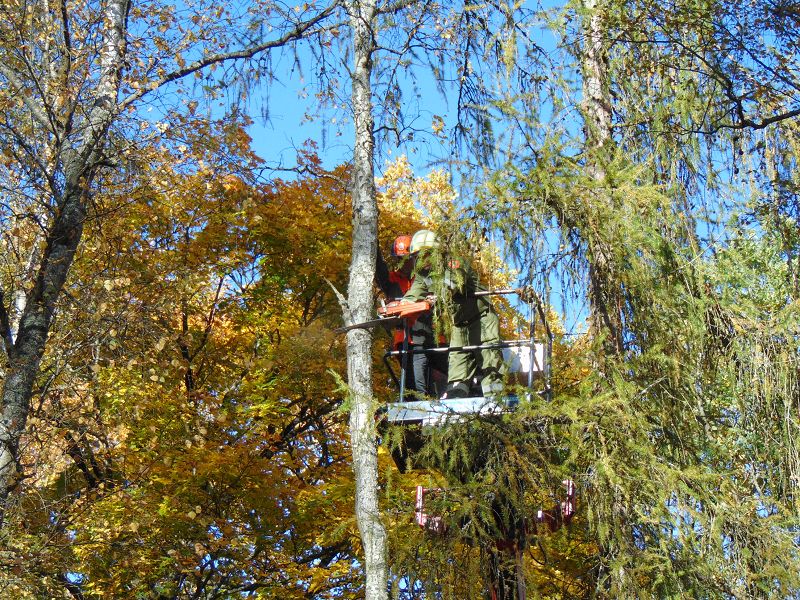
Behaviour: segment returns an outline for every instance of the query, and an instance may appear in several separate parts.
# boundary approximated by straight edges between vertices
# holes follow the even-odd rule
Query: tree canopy
[[[116,0],[19,0],[0,6],[0,339],[0,590],[19,598],[465,598],[794,597],[800,594],[797,487],[800,480],[798,121],[798,11],[781,2],[583,0],[558,4],[394,2],[225,3]],[[535,289],[554,335],[551,390],[507,388],[521,399],[515,410],[420,430],[421,448],[402,473],[391,459],[409,432],[379,420],[396,393],[381,357],[391,341],[380,329],[336,333],[335,328],[375,317],[375,251],[420,228],[431,229],[474,263],[487,285]],[[352,161],[328,164],[329,139],[297,140],[297,168],[280,172],[255,140],[251,99],[278,81],[292,83],[286,63],[315,84],[319,115],[330,109],[353,125]],[[548,528],[539,513],[561,505],[569,481],[576,489],[576,514],[562,529]],[[496,300],[508,337],[528,316],[520,303]],[[426,529],[414,521],[416,486],[431,490],[425,510],[440,524]],[[439,303],[437,328],[446,333],[448,314]],[[420,164],[431,148],[438,148],[439,164]],[[514,586],[497,576],[513,571]]]

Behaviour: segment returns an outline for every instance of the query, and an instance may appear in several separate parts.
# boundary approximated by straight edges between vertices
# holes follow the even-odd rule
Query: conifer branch
[[[690,133],[707,134],[714,134],[724,129],[731,130],[742,130],[746,129],[759,130],[765,129],[771,125],[800,116],[800,108],[792,110],[770,116],[757,121],[743,115],[743,111],[739,111],[739,123],[722,123],[707,131],[699,130],[694,130]],[[741,103],[741,99],[739,99],[739,106]]]

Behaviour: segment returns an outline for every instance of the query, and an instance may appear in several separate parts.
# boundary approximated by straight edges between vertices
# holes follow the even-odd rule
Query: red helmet
[[[409,254],[409,250],[411,243],[411,236],[407,235],[402,235],[395,238],[393,243],[391,252],[392,256],[396,258],[406,256]]]

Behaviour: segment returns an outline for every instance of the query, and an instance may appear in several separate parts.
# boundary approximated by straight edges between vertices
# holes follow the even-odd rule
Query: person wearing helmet
[[[431,250],[439,247],[439,243],[437,235],[433,231],[427,230],[418,230],[411,238],[409,246],[409,252],[413,255],[419,255],[420,251],[425,250]]]
[[[380,248],[377,248],[375,281],[378,287],[388,300],[393,300],[401,298],[411,286],[413,277],[413,261],[409,259],[411,236],[402,235],[395,238],[392,245],[391,256],[399,262],[396,270],[390,270],[382,255]]]
[[[465,346],[496,344],[500,342],[499,319],[488,296],[475,296],[475,292],[484,290],[469,262],[457,257],[443,257],[442,266],[435,273],[431,256],[440,246],[438,238],[431,230],[420,230],[413,235],[410,245],[410,253],[415,259],[415,276],[411,286],[403,297],[403,301],[415,302],[435,293],[446,295],[452,302],[453,309],[449,347],[456,348]],[[502,355],[499,349],[483,349],[475,351],[450,351],[448,357],[448,388],[443,398],[466,397],[472,395],[471,387],[477,376],[481,374],[481,391],[484,397],[498,394],[503,388]]]
[[[405,235],[400,235],[393,241],[391,253],[393,257],[398,259],[408,256],[410,252],[409,248],[412,240],[411,236]]]
[[[402,235],[395,238],[392,245],[391,256],[400,261],[396,270],[390,270],[378,248],[375,279],[378,287],[388,300],[396,300],[402,298],[412,285],[414,261],[410,257],[411,236]],[[424,395],[435,395],[431,368],[443,374],[446,368],[442,357],[431,357],[423,353],[412,354],[412,368],[406,370],[406,389]],[[409,324],[410,328],[409,348],[427,348],[436,346],[436,338],[433,331],[432,316],[428,313],[411,319]],[[393,350],[402,349],[406,329],[401,325],[393,330]]]

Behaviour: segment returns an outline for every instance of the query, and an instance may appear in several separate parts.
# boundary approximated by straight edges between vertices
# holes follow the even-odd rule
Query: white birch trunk
[[[606,165],[613,151],[612,126],[612,101],[610,91],[608,55],[609,34],[607,28],[606,10],[602,0],[583,0],[586,15],[584,25],[584,44],[581,62],[583,77],[583,100],[582,104],[587,160],[586,164],[590,174],[600,185],[592,201],[606,205],[604,210],[612,210],[611,204],[612,200],[605,187],[608,176]],[[589,292],[592,334],[596,336],[605,334],[604,352],[607,359],[623,353],[621,313],[618,304],[618,291],[610,270],[609,257],[611,250],[605,241],[592,240],[589,267]],[[615,517],[625,521],[626,506],[616,491],[613,506]],[[609,576],[623,582],[626,577],[625,567],[621,564],[614,573],[608,572]],[[603,368],[601,360],[597,367],[602,372]],[[609,553],[605,547],[601,552]]]
[[[581,64],[583,76],[583,94],[582,107],[587,161],[586,166],[591,176],[598,182],[601,191],[607,178],[606,162],[612,153],[612,108],[608,67],[608,37],[605,8],[599,0],[584,0],[585,18],[583,29],[584,35],[584,45],[582,49]],[[618,306],[611,289],[609,259],[610,248],[601,240],[590,240],[589,277],[589,296],[593,336],[606,335],[605,351],[608,356],[620,354],[623,350],[622,337],[622,327]],[[602,191],[593,198],[594,202],[610,205],[611,199]]]
[[[608,38],[605,21],[605,12],[596,0],[584,0],[583,4],[587,15],[584,25],[584,43],[582,59],[583,83],[583,98],[582,105],[585,123],[585,135],[587,145],[592,152],[600,151],[606,147],[612,136],[612,112],[609,85],[607,44]],[[603,180],[607,177],[604,168],[595,159],[590,167],[598,180]]]
[[[374,0],[347,3],[353,34],[354,62],[352,81],[352,96],[355,130],[352,188],[353,238],[347,303],[353,322],[365,321],[373,317],[374,303],[373,286],[377,240],[378,213],[374,183],[374,151],[372,89],[371,84],[374,43],[372,27],[376,10]],[[355,512],[364,551],[367,600],[386,600],[388,593],[387,585],[386,532],[381,519],[378,498],[377,441],[374,415],[375,409],[372,387],[371,331],[355,329],[348,332],[347,339],[348,382],[351,395],[350,430],[356,490]]]

